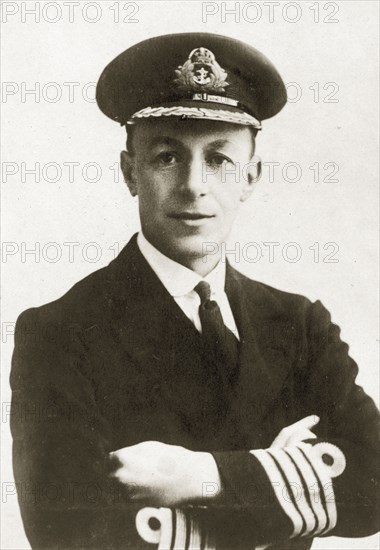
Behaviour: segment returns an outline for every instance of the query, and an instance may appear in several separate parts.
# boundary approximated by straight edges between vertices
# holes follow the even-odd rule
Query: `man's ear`
[[[137,187],[135,172],[135,164],[134,159],[132,155],[126,151],[121,151],[120,161],[121,169],[126,183],[132,196],[137,196],[138,192]]]
[[[240,200],[243,202],[248,199],[251,195],[254,189],[255,184],[259,181],[262,171],[262,164],[261,159],[258,155],[254,155],[246,166],[244,170],[242,175],[244,183]]]

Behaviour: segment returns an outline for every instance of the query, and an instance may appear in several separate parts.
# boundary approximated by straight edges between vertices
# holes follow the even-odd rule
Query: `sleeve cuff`
[[[278,448],[260,449],[249,452],[214,453],[222,481],[222,497],[225,504],[233,506],[239,504],[251,512],[263,541],[273,541],[273,533],[282,538],[312,537],[325,535],[334,528],[337,522],[337,513],[332,479],[340,475],[345,470],[345,456],[339,448],[329,443],[319,443],[313,447],[309,445],[301,445],[282,449]]]

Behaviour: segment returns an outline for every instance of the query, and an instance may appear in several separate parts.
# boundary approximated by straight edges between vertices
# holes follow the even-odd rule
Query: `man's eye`
[[[176,155],[170,152],[163,152],[156,156],[156,158],[157,162],[161,164],[166,166],[175,164],[177,160]]]
[[[212,154],[208,159],[208,163],[213,166],[221,166],[228,163],[233,164],[235,163],[228,157],[222,154]]]

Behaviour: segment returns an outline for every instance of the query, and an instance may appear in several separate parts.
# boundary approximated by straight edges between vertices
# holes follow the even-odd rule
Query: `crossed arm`
[[[177,507],[192,503],[209,503],[221,496],[222,484],[216,461],[211,453],[191,451],[183,447],[165,444],[157,441],[149,441],[120,449],[110,454],[115,466],[114,477],[129,488],[131,500],[147,503],[157,506]],[[271,448],[284,448],[294,446],[306,440],[316,439],[316,435],[311,430],[319,421],[318,416],[312,415],[284,428],[273,441]],[[205,488],[212,487],[211,491]]]
[[[308,418],[282,431],[274,440],[270,449],[199,453],[157,442],[146,442],[109,453],[112,448],[112,428],[99,411],[90,377],[86,373],[87,359],[80,337],[70,333],[70,339],[61,338],[58,350],[55,340],[41,340],[23,334],[23,323],[34,326],[49,325],[38,309],[26,312],[18,322],[11,380],[13,392],[11,423],[14,440],[14,472],[25,529],[33,548],[59,549],[76,548],[122,549],[128,543],[130,548],[140,548],[141,542],[134,529],[136,513],[146,503],[161,506],[179,506],[207,501],[214,524],[219,529],[230,523],[234,532],[247,530],[247,539],[262,545],[277,539],[328,533],[340,536],[367,536],[377,531],[378,413],[372,401],[355,382],[357,367],[347,354],[347,346],[340,341],[337,327],[331,324],[328,314],[321,305],[310,305],[307,369],[304,388],[311,410],[321,417],[323,440],[316,439],[312,433],[316,420]],[[342,452],[346,463],[344,472],[326,484],[300,446],[305,439],[315,447],[326,442]],[[282,497],[282,489],[292,494],[292,479],[305,490],[288,501]],[[211,485],[214,489],[203,493],[204,483]],[[311,490],[316,492],[315,502],[311,500]]]

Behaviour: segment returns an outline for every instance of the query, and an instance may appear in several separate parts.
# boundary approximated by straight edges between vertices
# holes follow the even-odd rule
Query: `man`
[[[138,44],[117,57],[104,71],[96,88],[99,108],[128,129],[127,149],[121,156],[123,172],[131,194],[138,197],[142,230],[110,265],[82,280],[57,301],[23,313],[18,320],[12,373],[13,405],[14,467],[25,530],[33,548],[144,548],[155,542],[161,548],[309,548],[315,535],[366,536],[377,531],[376,497],[378,456],[378,413],[372,401],[355,382],[358,369],[324,307],[303,297],[282,292],[246,278],[226,263],[221,252],[241,203],[249,198],[260,172],[260,162],[255,156],[256,136],[262,120],[275,115],[286,103],[285,87],[275,68],[260,52],[233,39],[215,35],[193,33],[157,37]]]

